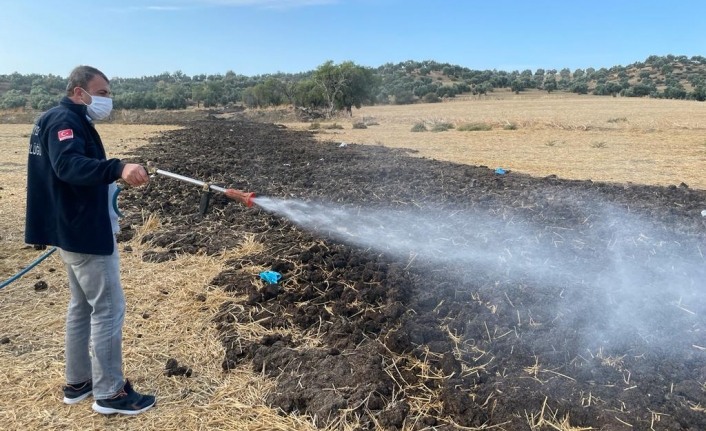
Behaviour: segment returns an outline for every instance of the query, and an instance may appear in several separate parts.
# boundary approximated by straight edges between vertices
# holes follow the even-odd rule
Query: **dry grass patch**
[[[137,417],[108,417],[92,412],[90,399],[70,407],[62,403],[61,387],[64,382],[64,320],[69,297],[67,277],[60,258],[56,253],[0,292],[0,339],[7,337],[10,342],[0,345],[0,385],[13,388],[13,397],[0,397],[0,420],[6,429],[50,429],[73,430],[99,429],[156,430],[314,430],[311,419],[304,416],[281,416],[265,405],[263,399],[274,383],[244,367],[225,373],[222,368],[224,350],[213,322],[222,303],[234,298],[220,289],[207,287],[211,280],[226,267],[229,260],[261,251],[263,246],[249,236],[238,249],[226,250],[219,256],[183,255],[172,261],[157,263],[143,262],[140,255],[150,247],[140,240],[147,233],[160,229],[160,220],[152,214],[145,214],[133,240],[120,246],[130,245],[132,252],[121,251],[121,270],[127,305],[123,347],[125,373],[140,391],[157,394],[157,407]],[[26,246],[23,242],[27,145],[29,125],[0,125],[0,151],[5,155],[0,170],[0,280],[5,280],[28,265],[42,253]],[[109,156],[120,156],[145,143],[146,138],[170,126],[145,126],[101,125],[100,130]],[[163,373],[170,357],[193,370],[192,377],[168,377]],[[41,279],[50,287],[42,291],[35,291],[34,284]],[[256,336],[256,327],[250,330]]]
[[[492,125],[485,123],[466,123],[457,127],[456,130],[461,131],[487,131],[492,130]]]
[[[502,99],[469,99],[440,103],[391,106],[367,106],[355,111],[351,123],[365,117],[374,117],[379,124],[376,128],[323,131],[316,135],[317,140],[366,144],[382,144],[390,147],[415,149],[417,156],[495,168],[500,167],[537,176],[557,175],[563,178],[613,182],[627,182],[666,186],[683,182],[694,188],[706,188],[706,153],[703,146],[706,127],[706,111],[702,103],[691,101],[583,96],[564,94],[523,94]],[[481,133],[414,133],[412,129],[417,123],[431,126],[442,123],[461,124],[478,123],[493,127]],[[306,129],[310,123],[289,123],[289,128]],[[563,143],[551,146],[548,142]]]

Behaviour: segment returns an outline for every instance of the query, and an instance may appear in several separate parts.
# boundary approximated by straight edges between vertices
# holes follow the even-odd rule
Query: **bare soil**
[[[223,304],[215,320],[225,348],[224,371],[246,366],[277,381],[267,403],[285,413],[310,413],[321,428],[343,418],[357,418],[363,429],[501,429],[706,430],[706,307],[696,300],[694,309],[669,306],[669,291],[658,297],[662,304],[643,304],[649,315],[649,338],[641,328],[626,327],[619,340],[602,337],[608,317],[619,308],[622,291],[590,290],[591,283],[568,282],[550,273],[539,281],[528,276],[532,270],[504,273],[481,267],[462,268],[450,262],[445,266],[351,245],[320,232],[305,230],[258,207],[249,208],[215,195],[205,217],[199,215],[199,188],[159,177],[145,188],[127,190],[120,196],[121,206],[127,214],[120,241],[131,239],[130,225],[141,224],[140,211],[157,213],[163,228],[142,240],[155,248],[143,254],[143,260],[167,261],[181,254],[214,253],[238,246],[252,233],[265,250],[234,260],[210,283],[232,293],[234,299]],[[613,231],[587,221],[599,209],[618,208],[638,217],[651,230],[668,236],[670,242],[632,249],[632,262],[645,271],[645,286],[650,285],[650,255],[691,252],[685,261],[662,270],[680,277],[687,268],[696,292],[703,292],[706,221],[700,216],[706,193],[684,185],[667,187],[615,184],[508,173],[500,175],[489,168],[421,158],[404,149],[317,142],[310,132],[288,130],[281,126],[214,119],[192,122],[185,129],[173,131],[132,155],[134,161],[155,163],[159,168],[271,197],[310,200],[357,209],[404,211],[412,206],[439,212],[439,224],[448,223],[452,212],[462,211],[504,220],[521,219],[551,233],[536,240],[554,245],[557,260],[571,254],[577,261],[609,266]],[[268,329],[268,335],[254,341],[237,332],[238,323],[254,322]],[[278,284],[263,284],[255,268],[280,272],[284,276]],[[521,252],[531,256],[536,250],[529,246]]]

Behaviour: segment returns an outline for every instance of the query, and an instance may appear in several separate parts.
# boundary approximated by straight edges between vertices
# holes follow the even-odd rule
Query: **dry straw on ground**
[[[345,126],[343,130],[327,130],[322,128],[330,122],[321,121],[322,129],[316,132],[317,138],[324,141],[369,144],[418,150],[417,156],[528,173],[537,176],[555,175],[564,178],[625,183],[629,182],[659,185],[679,185],[682,181],[694,188],[706,188],[706,104],[690,101],[584,96],[563,93],[550,95],[535,92],[528,94],[464,98],[466,100],[429,104],[365,107],[355,111],[352,119],[336,119],[337,123]],[[428,131],[441,122],[455,125],[480,124],[493,126],[489,131],[461,131],[453,129],[443,132],[411,132],[412,127],[418,123],[426,124]],[[367,120],[379,123],[366,129],[354,129],[351,124]],[[293,123],[289,126],[306,131],[311,123]]]
[[[68,288],[63,264],[56,253],[21,278],[0,291],[0,338],[9,337],[9,343],[0,345],[0,384],[7,389],[6,396],[0,397],[0,429],[51,429],[74,430],[103,429],[166,430],[305,430],[314,428],[307,417],[283,417],[264,405],[263,398],[272,383],[246,368],[222,372],[224,353],[212,320],[220,305],[233,297],[221,290],[207,288],[208,282],[222,270],[227,260],[249,252],[258,245],[246,240],[241,249],[227,250],[220,256],[179,256],[176,260],[162,263],[146,263],[139,258],[146,245],[140,244],[139,238],[150,230],[159,228],[159,221],[147,213],[135,239],[129,243],[133,252],[121,252],[121,272],[128,305],[124,335],[125,372],[137,389],[157,395],[159,405],[148,413],[135,417],[106,417],[92,412],[89,399],[73,406],[62,404],[64,319],[68,300]],[[5,280],[32,262],[40,253],[23,244],[26,147],[31,125],[0,125],[0,152],[10,156],[3,159],[0,175],[0,280]],[[146,143],[142,138],[166,127],[109,125],[100,128],[110,155],[117,156]],[[193,370],[192,377],[165,377],[165,363],[172,357]],[[41,279],[50,286],[46,291],[35,291],[34,286]]]
[[[7,337],[10,342],[0,345],[0,382],[8,395],[0,398],[0,428],[22,429],[249,430],[314,430],[310,417],[280,416],[262,401],[273,383],[243,367],[226,373],[221,368],[224,352],[212,321],[222,303],[232,298],[230,294],[208,286],[209,281],[224,268],[227,260],[252,252],[261,246],[249,238],[236,250],[224,250],[220,256],[179,256],[176,260],[162,263],[144,263],[139,256],[148,246],[140,243],[140,236],[159,227],[159,219],[145,213],[136,238],[129,242],[132,252],[122,252],[122,275],[128,306],[124,336],[125,372],[139,390],[157,394],[158,406],[150,412],[133,418],[107,417],[93,413],[88,400],[73,406],[62,405],[64,317],[68,300],[67,282],[64,268],[56,253],[0,293],[0,339]],[[706,188],[706,135],[706,105],[680,101],[535,94],[496,100],[491,98],[408,106],[367,107],[356,111],[353,120],[336,119],[345,129],[318,130],[318,139],[416,149],[419,156],[503,168],[542,176],[552,174],[567,178],[666,185],[684,182],[693,187]],[[0,125],[0,267],[0,280],[5,280],[35,260],[41,253],[25,246],[23,241],[27,145],[31,125]],[[147,142],[143,139],[168,126],[101,125],[100,129],[110,155],[121,156]],[[577,430],[551,411],[526,412],[531,429]],[[410,129],[419,121],[431,126],[440,123],[492,125],[491,130],[412,133]],[[193,369],[192,377],[165,377],[164,368],[170,357]],[[426,399],[412,399],[411,403],[418,412],[432,407]],[[254,324],[240,333],[257,336],[259,328]],[[40,279],[48,284],[48,290],[36,291],[33,287]],[[331,428],[354,429],[355,423],[338,423]],[[351,128],[362,119],[371,124],[367,129]],[[416,362],[414,372],[427,373],[424,363]],[[296,123],[288,126],[308,130],[309,123]],[[398,378],[392,363],[389,369],[393,378]]]

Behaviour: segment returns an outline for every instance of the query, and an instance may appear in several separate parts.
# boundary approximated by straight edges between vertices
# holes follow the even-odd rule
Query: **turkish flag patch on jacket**
[[[72,139],[74,138],[73,131],[72,129],[66,129],[64,130],[60,130],[58,133],[58,137],[59,141],[62,141],[68,139]]]

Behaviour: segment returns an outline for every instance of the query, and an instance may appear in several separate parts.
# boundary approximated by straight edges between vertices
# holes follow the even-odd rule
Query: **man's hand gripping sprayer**
[[[199,186],[202,188],[202,192],[200,206],[200,213],[203,217],[207,211],[211,195],[214,191],[222,194],[231,199],[242,203],[249,207],[254,204],[255,193],[249,192],[245,192],[235,189],[229,189],[215,185],[210,184],[203,181],[155,168],[148,163],[148,172],[150,176],[161,175]],[[125,217],[118,209],[117,200],[119,194],[126,186],[119,185],[113,196],[112,201],[113,208],[118,216]]]

